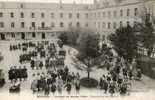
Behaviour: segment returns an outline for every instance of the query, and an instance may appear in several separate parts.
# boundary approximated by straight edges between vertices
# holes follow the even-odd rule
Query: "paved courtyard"
[[[26,64],[26,66],[28,70],[28,78],[27,81],[22,82],[22,84],[21,84],[21,92],[19,94],[11,94],[11,93],[9,93],[9,88],[11,84],[10,84],[10,81],[8,80],[8,71],[10,69],[11,66],[20,66],[20,63],[19,63],[19,55],[22,54],[22,51],[17,50],[17,51],[12,51],[12,52],[10,52],[9,47],[9,45],[14,43],[17,42],[17,41],[0,41],[0,52],[2,52],[2,54],[4,57],[3,61],[0,62],[0,69],[3,69],[3,71],[5,73],[6,84],[4,85],[4,87],[0,88],[0,97],[5,94],[6,96],[10,96],[14,98],[18,97],[18,98],[22,99],[23,97],[26,97],[26,98],[31,98],[32,96],[33,98],[37,98],[37,96],[40,96],[43,95],[40,93],[40,94],[35,94],[33,95],[32,91],[30,90],[31,82],[32,82],[33,78],[35,78],[32,76],[32,73],[38,73],[38,72],[46,72],[46,69],[44,68],[42,70],[34,70],[32,71],[30,67],[30,64]],[[133,95],[139,97],[139,98],[147,98],[148,95],[151,98],[153,93],[155,93],[154,89],[155,90],[155,80],[152,79],[148,77],[143,75],[142,80],[141,81],[132,81],[131,93],[130,93],[130,96],[133,96]],[[79,70],[74,65],[73,59],[75,56],[74,55],[78,52],[75,49],[71,48],[72,47],[64,46],[64,49],[67,51],[70,49],[71,52],[70,53],[69,55],[68,52],[67,52],[67,55],[65,60],[65,65],[68,65],[69,69],[72,72],[79,72],[79,73],[81,77],[86,77],[87,76],[87,73],[84,71]],[[92,88],[92,89],[85,88],[81,86],[80,93],[78,94],[79,96],[88,96],[91,97],[91,96],[109,96],[110,94],[104,94],[104,91],[100,90],[99,88]],[[95,78],[95,79],[99,80],[100,76],[102,76],[103,74],[106,74],[107,72],[105,69],[98,69],[92,72],[91,72],[91,77]],[[63,96],[67,96],[68,95],[67,92],[65,90],[62,92]],[[71,95],[74,95],[74,96],[77,95],[75,91],[71,91]],[[60,96],[60,94],[56,93],[55,96]],[[54,96],[51,93],[50,96]],[[115,96],[119,96],[116,93]],[[1,99],[1,100],[4,100],[4,98]],[[58,99],[60,99],[60,97],[58,97]],[[18,42],[21,42],[21,41],[18,41]],[[150,99],[150,100],[153,100],[153,99]]]

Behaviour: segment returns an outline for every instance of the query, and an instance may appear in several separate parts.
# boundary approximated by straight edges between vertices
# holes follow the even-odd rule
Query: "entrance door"
[[[25,33],[23,31],[21,34],[21,39],[25,39]]]
[[[35,38],[36,36],[35,32],[32,32],[32,38]]]
[[[42,33],[42,39],[45,39],[45,33]]]
[[[7,39],[5,37],[5,34],[1,33],[1,39],[3,40]]]

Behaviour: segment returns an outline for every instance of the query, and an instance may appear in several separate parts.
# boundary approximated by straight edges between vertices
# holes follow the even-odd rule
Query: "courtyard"
[[[44,72],[45,74],[46,72],[46,70],[44,66],[42,69],[36,70],[32,70],[29,63],[25,63],[21,65],[21,64],[19,61],[19,55],[20,55],[24,52],[20,50],[12,51],[10,51],[10,44],[15,44],[24,42],[28,42],[26,41],[22,41],[22,40],[20,41],[0,41],[0,51],[4,57],[4,59],[0,62],[1,68],[1,70],[2,68],[4,73],[6,84],[1,88],[0,89],[0,95],[5,95],[13,97],[17,97],[21,96],[22,98],[26,96],[29,96],[26,98],[30,98],[32,97],[36,98],[38,96],[44,96],[44,93],[40,92],[40,93],[33,94],[32,89],[31,91],[31,86],[32,80],[37,77],[35,77],[33,76],[34,72],[35,74]],[[148,77],[144,75],[142,75],[142,79],[140,81],[132,80],[131,83],[131,88],[128,96],[136,96],[138,93],[138,96],[142,95],[142,98],[149,95],[151,96],[154,92],[155,86],[155,80]],[[19,93],[15,94],[9,93],[9,88],[11,87],[11,83],[8,77],[8,72],[11,66],[26,66],[28,74],[28,77],[26,81],[22,81],[21,84],[21,89]],[[79,91],[78,95],[74,89],[71,90],[71,94],[69,94],[64,90],[62,90],[62,94],[60,94],[56,92],[53,96],[53,94],[48,95],[51,97],[52,96],[56,97],[57,96],[66,96],[70,95],[75,96],[90,96],[88,97],[95,96],[103,96],[107,97],[108,95],[110,98],[110,94],[109,93],[105,94],[104,91],[99,89],[99,87],[95,88],[88,88],[81,86],[80,93]],[[88,74],[84,71],[82,71],[77,68],[76,67],[73,60],[74,59],[76,54],[78,51],[75,49],[71,47],[67,46],[63,46],[63,49],[68,52],[66,52],[65,62],[65,66],[68,66],[68,68],[70,72],[79,73],[81,78],[88,76],[86,75]],[[105,69],[98,69],[94,71],[92,71],[90,76],[98,81],[99,81],[101,76],[104,74],[106,75],[109,72]],[[54,43],[56,43],[56,39],[55,41],[50,41],[49,39],[49,42]],[[114,96],[119,96],[119,93],[115,93]],[[38,56],[37,59],[40,59]],[[145,95],[142,94],[145,93]],[[37,41],[32,41],[35,42]]]

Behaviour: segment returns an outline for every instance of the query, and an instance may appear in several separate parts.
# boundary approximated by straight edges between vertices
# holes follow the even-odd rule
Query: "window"
[[[123,10],[120,10],[120,15],[122,18],[123,14]]]
[[[21,18],[24,18],[24,14],[25,13],[21,12]]]
[[[20,4],[20,8],[24,8],[24,5],[22,4]]]
[[[25,27],[25,23],[23,22],[21,22],[21,28],[24,28]]]
[[[0,28],[4,28],[4,23],[2,22],[0,22]]]
[[[60,22],[60,27],[64,27],[64,23],[62,22]]]
[[[105,22],[102,23],[102,28],[105,28]]]
[[[96,22],[94,22],[94,26],[96,27]]]
[[[60,13],[60,18],[63,18],[63,13]]]
[[[46,37],[44,32],[42,32],[42,39],[45,39]]]
[[[127,9],[127,16],[130,16],[130,9]]]
[[[111,27],[111,23],[109,21],[108,25],[108,29],[112,28]]]
[[[100,12],[98,12],[98,18],[100,18]]]
[[[35,38],[36,36],[35,32],[32,32],[32,37]]]
[[[127,22],[127,26],[130,26],[130,22],[128,20]]]
[[[78,12],[77,14],[77,18],[79,19],[80,18],[80,14]]]
[[[3,17],[3,13],[1,11],[0,13],[0,17]]]
[[[72,16],[72,13],[69,13],[69,17],[71,20]]]
[[[14,17],[14,13],[12,11],[10,14],[11,19],[12,18]]]
[[[11,37],[14,38],[15,38],[15,33],[13,32],[11,32]]]
[[[45,27],[45,23],[43,21],[41,24],[42,29],[43,28]]]
[[[60,27],[64,27],[64,23],[62,21],[60,24]]]
[[[120,23],[120,27],[124,26],[123,25],[121,20]]]
[[[51,13],[51,18],[54,18],[54,13]]]
[[[14,28],[15,27],[15,23],[13,22],[11,22],[11,28]]]
[[[116,22],[113,23],[113,28],[116,29]]]
[[[112,12],[108,11],[108,17],[111,17],[111,13]]]
[[[33,22],[31,23],[33,28],[35,28],[35,22]]]
[[[70,22],[68,26],[71,27],[72,27],[72,22]]]
[[[87,24],[86,22],[85,27],[88,27],[88,23]]]
[[[76,25],[78,27],[80,27],[80,23],[78,21]]]
[[[100,28],[100,22],[98,22],[98,28]]]
[[[94,18],[96,18],[96,13],[94,13]]]
[[[135,22],[134,20],[134,26],[138,25],[137,24],[136,20]]]
[[[86,19],[88,19],[88,13],[86,13],[85,16]]]
[[[134,15],[137,16],[138,14],[138,8],[135,8],[134,11]]]
[[[53,21],[51,24],[51,27],[55,27],[55,23]]]
[[[45,17],[43,12],[42,14],[41,12],[41,18],[44,18]]]
[[[35,18],[35,13],[32,13],[31,16],[33,18]]]
[[[117,16],[117,11],[114,11],[113,13],[113,17],[116,18]]]
[[[103,14],[103,17],[105,17],[105,12],[101,13]]]

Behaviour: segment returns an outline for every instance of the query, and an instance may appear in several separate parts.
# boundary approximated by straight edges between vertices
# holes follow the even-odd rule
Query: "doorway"
[[[5,40],[6,38],[5,39],[5,34],[1,33],[1,40]]]
[[[45,39],[45,33],[43,31],[42,35],[42,39]]]
[[[25,39],[25,33],[23,31],[21,34],[21,39]]]

